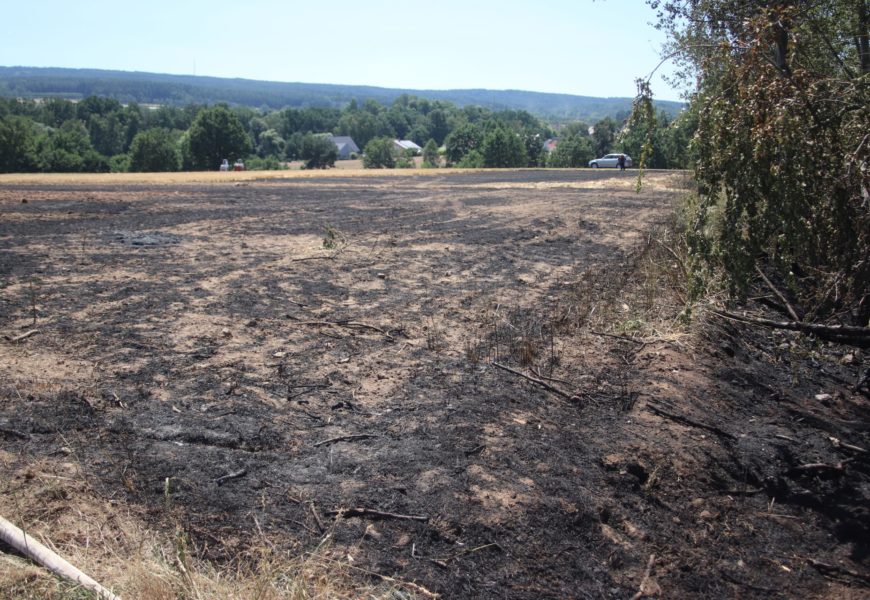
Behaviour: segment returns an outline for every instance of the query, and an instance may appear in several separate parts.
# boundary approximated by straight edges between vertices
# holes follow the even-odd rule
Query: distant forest
[[[414,90],[359,86],[302,83],[287,83],[251,80],[90,69],[0,67],[0,97],[29,98],[57,97],[71,99],[82,99],[89,96],[111,97],[123,103],[155,104],[177,106],[220,103],[266,109],[321,107],[341,109],[353,100],[361,103],[371,99],[387,106],[403,95],[412,95],[434,101],[445,101],[461,107],[472,105],[494,110],[523,110],[554,123],[577,120],[594,122],[606,117],[619,118],[631,110],[632,98],[604,98],[510,90],[500,91],[476,89],[458,90]],[[657,101],[656,107],[672,118],[685,106],[680,102]]]
[[[128,73],[105,79],[69,75],[78,71],[39,69],[33,78],[5,79],[7,96],[0,95],[0,172],[145,172],[217,169],[224,160],[243,160],[249,169],[279,169],[301,160],[306,168],[327,168],[339,158],[332,136],[348,136],[358,145],[353,152],[370,168],[409,168],[418,164],[406,150],[398,151],[394,139],[409,140],[420,146],[424,167],[516,168],[521,167],[584,168],[592,158],[611,152],[624,152],[655,168],[684,168],[692,163],[690,140],[697,126],[697,112],[689,108],[676,115],[660,108],[640,126],[631,117],[631,106],[596,119],[547,119],[523,108],[491,108],[475,103],[461,104],[409,94],[387,95],[396,92],[375,88],[352,88],[344,86],[307,86],[305,94],[294,97],[302,106],[289,105],[291,96],[256,94],[257,86],[285,85],[201,78],[173,78],[181,80],[218,82],[226,87],[208,88],[167,83],[165,75],[153,80]],[[500,92],[526,98],[558,96],[520,92]],[[247,105],[269,98],[280,107]],[[66,85],[61,78],[44,76],[49,72],[66,73]],[[368,95],[368,91],[382,96],[358,100],[355,94]],[[484,99],[497,92],[482,92]],[[317,93],[318,87],[332,94]]]

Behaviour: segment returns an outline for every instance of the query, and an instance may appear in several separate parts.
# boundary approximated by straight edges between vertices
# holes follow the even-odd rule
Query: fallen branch
[[[648,561],[644,576],[640,584],[637,593],[630,600],[639,600],[645,596],[652,595],[658,586],[654,584],[650,586],[652,570],[655,562],[655,555],[651,554]]]
[[[243,477],[248,474],[246,469],[241,469],[241,470],[227,474],[217,478],[215,481],[218,486],[222,485],[228,481]]]
[[[866,582],[870,582],[870,575],[860,573],[838,566],[825,563],[811,558],[807,558],[806,561],[818,570],[824,575],[839,574],[848,576]]]
[[[710,313],[724,319],[773,328],[797,331],[802,333],[815,335],[821,339],[863,347],[870,346],[870,328],[857,326],[837,325],[832,326],[813,323],[791,322],[783,322],[760,318],[753,318],[726,311],[721,311],[709,308]]]
[[[15,343],[22,341],[30,337],[39,333],[39,330],[34,329],[14,337],[5,336],[10,342]]]
[[[120,598],[61,557],[13,524],[0,516],[0,539],[17,551],[57,575],[72,580],[82,587],[93,591],[101,598],[107,600],[120,600]]]
[[[351,328],[373,330],[383,335],[391,341],[395,341],[393,337],[387,332],[376,326],[361,322],[346,320],[341,320],[339,321],[301,321],[297,324],[309,326],[331,326]]]
[[[565,380],[547,376],[543,375],[540,371],[533,367],[530,367],[530,369],[534,375],[540,379],[554,382],[567,384],[570,385],[570,382]]]
[[[627,341],[646,346],[647,342],[630,337],[625,335],[615,334],[590,330],[590,333],[597,336],[606,337]]]
[[[572,402],[578,402],[582,399],[576,395],[572,395],[559,389],[540,379],[528,375],[494,361],[490,363],[496,367],[503,370],[523,378],[531,382],[535,383],[556,394]]]
[[[301,262],[306,261],[327,259],[328,260],[334,260],[336,255],[331,254],[329,255],[325,255],[311,256],[291,259],[290,263],[291,262]]]
[[[326,514],[340,518],[361,517],[375,519],[409,520],[423,522],[428,522],[429,517],[421,515],[406,515],[387,512],[365,508],[353,508],[351,509],[341,509],[329,511]]]
[[[681,415],[669,412],[652,404],[646,404],[647,408],[658,415],[672,420],[682,424],[706,430],[719,436],[732,440],[737,439],[734,435],[724,431],[714,426],[698,422]]]
[[[346,435],[328,439],[317,442],[314,445],[314,447],[318,447],[329,444],[345,441],[353,441],[374,438],[380,437],[373,434],[353,434],[351,435]]]
[[[797,314],[794,308],[780,291],[774,285],[757,264],[755,268],[757,272],[768,287],[780,300],[785,306],[789,314],[794,320],[796,322],[800,322],[801,318]]]
[[[312,501],[309,505],[310,511],[314,519],[317,526],[321,533],[324,533],[326,530],[316,510],[315,506]]]
[[[842,448],[847,449],[860,454],[867,454],[868,451],[865,449],[854,445],[842,442],[838,438],[834,437],[829,437],[829,439],[835,448]]]

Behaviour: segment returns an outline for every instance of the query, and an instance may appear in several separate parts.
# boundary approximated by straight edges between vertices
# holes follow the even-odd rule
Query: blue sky
[[[654,16],[643,0],[403,0],[333,0],[329,2],[286,0],[211,1],[157,0],[133,3],[102,0],[33,0],[5,4],[0,25],[0,65],[97,68],[316,83],[356,84],[417,89],[482,88],[524,90],[598,96],[634,96],[634,78],[647,75],[658,64],[663,36],[650,25]],[[657,73],[652,92],[660,99],[678,99],[679,92],[670,88]]]

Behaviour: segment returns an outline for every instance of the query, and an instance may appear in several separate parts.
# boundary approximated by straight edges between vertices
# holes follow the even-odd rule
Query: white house
[[[331,141],[336,144],[338,154],[338,158],[342,160],[351,158],[351,154],[360,154],[360,150],[350,136],[330,136]]]
[[[418,145],[412,141],[408,140],[394,140],[394,149],[399,152],[403,152],[406,150],[412,150],[415,154],[419,154],[422,152],[422,148]]]

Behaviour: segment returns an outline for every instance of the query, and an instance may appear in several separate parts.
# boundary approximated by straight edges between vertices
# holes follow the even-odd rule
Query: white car
[[[592,168],[617,168],[620,156],[625,156],[625,167],[628,168],[632,167],[633,162],[630,156],[618,153],[613,154],[608,154],[603,157],[595,159],[589,162],[588,166]]]

